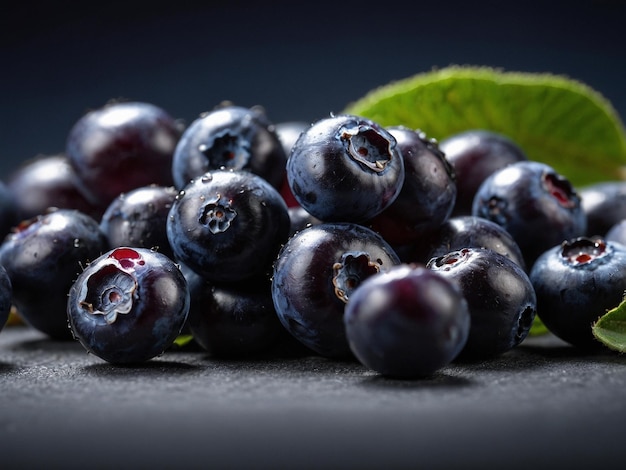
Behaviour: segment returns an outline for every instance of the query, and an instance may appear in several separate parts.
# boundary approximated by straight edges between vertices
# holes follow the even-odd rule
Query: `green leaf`
[[[593,324],[592,329],[594,337],[611,349],[621,352],[626,352],[626,299],[619,305],[602,316]]]
[[[471,129],[484,129],[505,134],[520,145],[530,159],[545,162],[565,176],[575,185],[583,185],[601,181],[622,179],[626,157],[626,132],[617,112],[601,94],[585,84],[564,76],[542,73],[506,72],[486,67],[452,66],[447,68],[419,74],[374,89],[360,99],[348,105],[344,112],[367,117],[384,126],[402,125],[425,132],[428,136],[440,141],[456,133]]]
[[[177,347],[178,348],[182,348],[186,346],[192,342],[194,338],[193,339],[193,335],[189,334],[180,334],[175,340],[173,346]]]
[[[535,317],[529,331],[529,336],[538,336],[543,335],[549,333],[549,330],[537,315]]]

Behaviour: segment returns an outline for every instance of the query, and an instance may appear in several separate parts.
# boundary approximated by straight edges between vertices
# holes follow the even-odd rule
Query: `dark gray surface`
[[[551,336],[535,338],[496,359],[473,364],[451,364],[430,378],[411,381],[386,379],[354,362],[339,362],[311,355],[273,355],[255,360],[231,361],[212,359],[200,350],[170,351],[140,367],[115,367],[87,354],[78,343],[53,342],[27,327],[10,327],[0,332],[0,452],[3,468],[104,468],[114,465],[162,468],[555,468],[607,468],[626,459],[623,437],[626,430],[626,357],[608,351],[585,356]]]

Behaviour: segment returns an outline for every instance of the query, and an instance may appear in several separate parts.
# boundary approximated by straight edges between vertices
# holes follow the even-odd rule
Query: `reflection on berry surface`
[[[98,222],[89,216],[78,211],[69,209],[58,209],[22,222],[14,232],[10,234],[0,246],[0,263],[7,269],[13,288],[13,301],[22,319],[38,330],[55,339],[70,339],[71,335],[67,324],[67,293],[76,277],[86,265],[108,249],[106,238],[100,230]]]
[[[287,154],[263,108],[259,107],[246,108],[226,102],[216,107],[212,110],[202,114],[185,129],[173,156],[172,171],[175,186],[180,190],[191,181],[208,172],[220,169],[245,170],[260,176],[279,189],[284,179]]]
[[[67,140],[66,154],[77,176],[80,189],[92,203],[105,207],[120,194],[145,185],[154,184],[169,186],[173,184],[171,169],[173,154],[181,133],[181,129],[177,121],[163,109],[150,103],[134,102],[112,102],[102,107],[91,111],[81,117],[70,130]]]
[[[344,319],[347,337],[352,351],[363,364],[384,375],[397,378],[415,379],[430,375],[453,361],[467,342],[470,324],[470,315],[465,298],[453,282],[422,266],[402,264],[364,280],[356,290],[347,306]]]
[[[165,255],[143,248],[117,247],[93,261],[78,277],[70,289],[67,304],[67,313],[72,333],[87,351],[108,362],[119,364],[144,362],[162,353],[173,343],[185,324],[189,310],[190,298],[187,282],[179,267]]]
[[[580,197],[566,177],[558,173],[549,165],[533,161],[523,161],[511,164],[491,174],[480,186],[473,201],[472,215],[489,219],[504,227],[512,236],[521,249],[527,268],[530,269],[537,257],[550,248],[566,239],[585,235],[587,227],[586,215],[582,207]]]
[[[483,181],[494,172],[512,163],[520,161],[527,161],[528,157],[519,145],[507,136],[499,133],[482,129],[470,129],[452,135],[442,140],[439,146],[454,169],[457,179],[457,197],[453,212],[454,216],[471,214],[473,198]]]
[[[290,221],[287,206],[277,190],[261,177],[248,171],[223,169],[207,173],[189,183],[177,196],[170,210],[166,226],[167,237],[176,259],[209,280],[231,282],[267,275],[282,243],[289,237]]]
[[[626,291],[626,246],[599,237],[595,238],[581,237],[568,240],[548,250],[538,258],[530,273],[530,277],[537,296],[538,315],[548,329],[565,341],[582,348],[596,348],[602,345],[593,338],[591,326],[599,317],[620,304]]]
[[[107,208],[100,221],[101,230],[107,237],[110,247],[128,246],[154,249],[174,259],[174,255],[167,239],[166,226],[170,208],[179,192],[172,186],[148,185],[119,195]]]
[[[467,302],[471,318],[471,325],[468,340],[460,355],[465,359],[477,360],[497,356],[519,345],[528,335],[537,311],[537,301],[533,286],[525,271],[514,261],[492,250],[481,248],[463,248],[432,259],[427,266],[458,285]]]
[[[80,190],[77,176],[68,159],[64,154],[54,154],[52,155],[42,155],[28,161],[16,169],[8,178],[7,185],[14,198],[17,212],[20,220],[28,219],[44,213],[50,208],[76,209],[87,214],[96,219],[100,218],[104,210],[102,206],[89,201]]]
[[[398,197],[404,181],[404,164],[396,144],[396,139],[385,129],[371,120],[352,115],[338,115],[319,120],[303,132],[294,145],[287,163],[287,176],[290,189],[297,202],[316,218],[326,222],[363,222],[376,216]]]
[[[283,246],[275,263],[272,281],[272,294],[277,313],[283,325],[292,335],[306,346],[319,354],[330,357],[347,357],[352,355],[345,336],[343,313],[351,295],[361,282],[370,276],[389,269],[400,262],[397,254],[385,240],[370,229],[354,223],[321,223],[309,227],[297,233]]]
[[[400,126],[393,126],[387,128],[396,140],[398,150],[403,159],[405,171],[404,183],[398,196],[391,205],[369,221],[370,225],[388,241],[393,244],[404,244],[413,242],[431,233],[447,220],[451,213],[457,197],[456,179],[454,171],[435,141],[427,137],[423,132]]]

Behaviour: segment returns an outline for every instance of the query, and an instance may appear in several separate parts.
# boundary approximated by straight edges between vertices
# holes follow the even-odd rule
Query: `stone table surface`
[[[583,354],[550,335],[530,338],[515,349],[488,361],[473,363],[453,363],[428,378],[417,380],[385,379],[356,362],[331,360],[306,353],[279,349],[261,357],[243,360],[215,359],[198,348],[171,350],[141,366],[116,367],[86,353],[78,343],[53,341],[26,326],[10,326],[0,332],[0,452],[2,468],[103,468],[118,467],[149,468],[530,468],[608,468],[626,457],[623,435],[626,430],[626,357],[607,350],[593,355]]]

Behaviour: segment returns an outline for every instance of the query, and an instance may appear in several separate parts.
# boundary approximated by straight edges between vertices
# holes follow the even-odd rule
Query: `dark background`
[[[454,2],[438,1],[326,2],[313,2],[189,2],[181,1],[75,2],[13,2],[0,13],[0,179],[18,163],[37,154],[62,152],[70,126],[88,109],[103,105],[109,99],[122,98],[152,102],[187,122],[226,99],[245,106],[261,104],[274,122],[293,120],[312,121],[342,109],[374,87],[424,71],[453,64],[489,65],[511,70],[562,73],[590,84],[611,100],[621,115],[626,115],[626,1],[512,2],[490,1]]]

